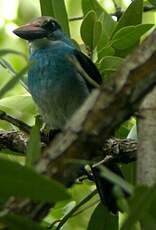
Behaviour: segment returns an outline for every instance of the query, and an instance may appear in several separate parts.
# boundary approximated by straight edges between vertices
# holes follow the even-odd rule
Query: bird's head
[[[54,18],[47,16],[41,16],[43,17],[39,17],[31,21],[31,22],[21,26],[13,31],[19,37],[29,41],[30,42],[35,41],[33,40],[39,39],[46,38],[50,40],[61,40],[61,36],[63,36],[63,33],[60,26]]]

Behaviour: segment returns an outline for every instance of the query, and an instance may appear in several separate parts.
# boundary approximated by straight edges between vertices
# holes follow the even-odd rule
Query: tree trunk
[[[137,172],[137,176],[138,184],[144,184],[149,186],[153,185],[156,181],[156,88],[154,88],[154,90],[149,94],[147,96],[144,100],[140,107],[139,115],[138,128],[138,143],[139,141],[138,148],[138,159]]]

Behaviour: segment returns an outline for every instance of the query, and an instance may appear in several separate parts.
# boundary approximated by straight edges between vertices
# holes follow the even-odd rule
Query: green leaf
[[[4,94],[14,87],[21,78],[26,72],[28,70],[28,66],[24,67],[21,71],[17,73],[15,77],[13,78],[7,83],[6,84],[3,88],[0,89],[0,97],[1,99],[3,95],[4,97]]]
[[[110,46],[106,46],[104,47],[100,50],[98,52],[98,62],[101,62],[101,59],[105,56],[113,56],[115,54],[115,50]]]
[[[93,38],[93,49],[96,47],[101,37],[102,29],[102,25],[100,21],[96,21],[94,28],[94,29],[93,33],[94,31]]]
[[[123,123],[122,124],[118,129],[116,129],[115,133],[115,137],[117,138],[121,138],[119,139],[123,138],[127,138],[127,136],[130,130],[135,123],[135,119],[133,118]]]
[[[126,49],[130,47],[131,47],[137,43],[142,35],[150,29],[152,28],[153,24],[139,24],[141,25],[133,26],[129,26],[122,28],[116,32],[112,38],[111,44],[113,48],[120,49]]]
[[[82,39],[83,40],[85,44],[89,46],[92,51],[93,47],[93,40],[94,28],[96,21],[96,13],[93,11],[89,11],[82,22],[80,30],[81,35]]]
[[[25,54],[21,53],[21,52],[10,49],[0,49],[0,57],[3,56],[7,55],[8,54],[13,54],[18,55],[22,57],[27,60],[27,56],[26,58]]]
[[[121,209],[122,211],[123,212],[128,212],[129,210],[128,202],[127,201],[125,195],[123,191],[119,186],[115,185],[113,188],[113,193],[116,199],[117,205],[120,211]]]
[[[102,176],[107,179],[111,182],[117,185],[125,191],[130,194],[132,194],[134,189],[132,185],[116,174],[110,171],[110,170],[103,166],[99,166],[99,167],[101,171],[101,176]]]
[[[109,38],[111,36],[113,29],[116,24],[116,23],[109,14],[105,11],[106,12],[103,12],[99,18],[100,22],[101,21],[103,28],[103,29]]]
[[[65,4],[64,0],[45,0],[40,0],[40,3],[42,15],[46,15],[54,17],[59,23],[62,27],[62,28],[66,34],[70,36],[69,26],[68,22],[68,18]]]
[[[46,16],[50,16],[54,17],[54,14],[52,5],[52,1],[50,0],[40,0],[40,4],[41,12],[43,16],[45,15]]]
[[[92,50],[96,47],[99,40],[101,36],[102,28],[101,22],[99,21],[97,21],[96,14],[94,11],[90,11],[85,17],[81,25],[81,36],[85,44]]]
[[[16,96],[12,96],[6,97],[0,100],[0,110],[2,110],[9,114],[10,115],[14,116],[19,119],[29,124],[30,125],[34,125],[34,116],[37,112],[37,109],[34,102],[33,101],[31,96],[29,95],[20,95]],[[17,107],[14,105],[17,105],[18,103],[18,110]]]
[[[107,44],[109,40],[112,33],[114,27],[116,23],[112,18],[107,12],[103,12],[99,18],[99,19],[102,24],[102,34],[99,42],[98,45],[97,50],[98,48],[98,53],[102,48],[103,50],[103,47],[107,46]]]
[[[105,12],[104,8],[102,8],[102,6],[95,0],[82,0],[81,2],[82,8],[84,15],[88,13],[88,12],[92,10],[96,12],[96,14],[98,17],[104,12]]]
[[[72,202],[71,205],[69,202],[68,205],[68,209],[64,215],[64,216],[61,220],[57,227],[57,229],[60,229],[73,215],[77,212],[75,211],[79,212],[77,211],[81,208],[79,207],[84,207],[86,203],[90,200],[97,194],[97,190],[95,190],[93,191],[86,196],[83,196],[85,197],[81,200],[80,201],[80,202],[75,205],[74,203],[74,206]]]
[[[115,28],[114,29],[113,34],[117,31],[123,27],[130,26],[130,25],[134,25],[141,24],[142,20],[143,4],[143,0],[134,0],[129,6],[118,22]]]
[[[29,230],[27,229],[32,230],[44,230],[44,228],[40,226],[40,225],[35,222],[34,222],[30,219],[27,218],[23,216],[20,216],[12,214],[10,214],[0,217],[0,221],[5,223],[8,227],[9,230]]]
[[[95,209],[90,219],[87,230],[96,230],[94,229],[103,230],[118,230],[118,217],[116,216],[114,216],[108,212],[108,210],[101,204],[103,203],[99,203]]]
[[[156,220],[153,216],[148,214],[147,212],[143,219],[140,221],[140,222],[143,227],[144,230],[155,230],[156,228]],[[156,211],[155,209],[154,211]]]
[[[41,153],[41,145],[40,128],[41,128],[39,120],[40,120],[40,116],[37,116],[36,119],[35,125],[32,127],[30,135],[28,142],[27,148],[26,165],[29,166],[33,166],[35,162],[40,159]]]
[[[138,139],[137,134],[137,126],[135,123],[132,128],[130,130],[128,134],[127,138],[131,139],[136,140]]]
[[[99,30],[103,30],[100,32],[101,34],[98,38],[97,46],[98,52],[105,46],[107,45],[108,41],[113,29],[116,22],[112,19],[112,18],[102,6],[95,0],[83,0],[81,1],[82,7],[83,12],[85,16],[86,19],[86,17],[89,13],[90,12],[94,11],[96,13],[97,19],[95,19],[99,21],[101,22],[101,26],[99,27],[103,27]],[[90,27],[87,27],[87,24],[86,27],[84,29],[83,34],[86,34],[85,30],[94,29],[92,28],[93,24],[92,23],[88,23]],[[93,32],[92,34],[91,32],[87,34],[90,36],[90,40],[92,36],[93,38]],[[94,22],[95,18],[92,19]],[[95,33],[96,37],[98,34]],[[83,36],[81,33],[82,38],[83,40]],[[88,35],[83,35],[86,37]],[[86,41],[84,37],[84,42]],[[89,39],[88,37],[87,42]]]
[[[90,11],[93,10],[90,3],[90,0],[81,0],[81,5],[84,16],[85,15]]]
[[[122,230],[129,230],[133,229],[134,224],[138,221],[144,219],[150,208],[153,203],[155,204],[156,202],[156,189],[155,185],[152,187],[147,187],[143,186],[137,187],[130,201],[129,200],[130,211],[128,214],[128,216],[125,221],[121,229]]]
[[[128,49],[115,49],[115,55],[119,57],[124,58],[132,52],[135,48],[136,47],[139,45],[139,41],[137,41],[136,44],[135,44],[131,47],[126,48]]]
[[[96,12],[97,16],[99,16],[105,11],[103,7],[101,6],[97,0],[90,0],[90,2],[92,9]]]
[[[156,193],[156,189],[153,193],[154,197],[155,196],[154,200],[151,203],[150,207],[143,217],[143,218],[140,219],[141,226],[143,226],[143,229],[146,230],[155,230],[156,228],[156,195],[154,193]],[[152,193],[151,194],[152,196]]]
[[[10,197],[10,196],[14,196],[28,198],[32,199],[35,201],[44,201],[55,202],[69,198],[69,196],[63,186],[56,182],[47,178],[47,177],[41,175],[36,172],[29,167],[23,166],[15,162],[4,159],[0,159],[0,182],[1,186],[0,193],[0,201],[4,201]]]
[[[70,36],[69,26],[68,22],[68,18],[66,9],[64,0],[51,0],[52,2],[53,9],[54,15],[54,16],[58,21],[61,25],[65,33],[69,35]]]
[[[9,62],[2,58],[0,58],[0,65],[7,70],[12,77],[15,77],[17,73]],[[27,76],[25,75],[23,76],[21,76],[21,78],[20,82],[23,87],[28,91],[27,82]]]
[[[123,59],[119,57],[113,56],[106,56],[103,58],[102,59],[98,65],[99,68],[101,73],[110,72],[115,72],[118,68],[123,62]]]

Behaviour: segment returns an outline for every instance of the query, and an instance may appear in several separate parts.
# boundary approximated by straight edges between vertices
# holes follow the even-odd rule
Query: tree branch
[[[17,119],[18,118],[15,118],[9,115],[5,112],[1,110],[0,111],[0,119],[3,120],[4,120],[12,124],[17,127],[21,130],[28,134],[30,134],[31,128],[32,127],[28,125],[22,121]]]
[[[49,177],[57,180],[67,186],[71,185],[78,176],[79,174],[79,165],[75,164],[71,164],[71,159],[75,159],[91,160],[93,156],[98,158],[98,151],[102,148],[104,141],[110,137],[113,130],[137,111],[140,104],[145,95],[151,91],[156,84],[156,72],[155,74],[156,66],[156,29],[143,43],[143,44],[130,55],[114,76],[112,84],[107,87],[104,86],[92,92],[88,99],[67,125],[62,133],[57,135],[48,148],[44,152],[41,159],[35,166],[36,171],[42,174],[45,174]],[[15,198],[7,202],[7,211],[25,215],[37,220],[44,217],[50,207],[50,204],[36,204],[29,200],[20,200]],[[70,159],[70,164],[67,165],[67,161],[69,162]],[[48,207],[46,211],[44,207]],[[23,205],[25,201],[26,205]]]
[[[129,163],[136,160],[137,141],[130,139],[122,139],[112,138],[107,140],[103,143],[103,144],[102,148],[94,155],[96,156],[93,155],[91,159],[93,161],[97,161],[108,157],[110,159],[118,163]],[[4,150],[7,149],[14,152],[13,154],[17,155],[18,156],[25,156],[26,152],[27,144],[27,138],[22,132],[12,131],[1,131],[0,134],[0,150]]]
[[[0,150],[4,150],[7,149],[13,151],[15,155],[22,156],[24,156],[26,151],[27,140],[23,133],[22,133],[15,131],[1,131],[0,134]]]
[[[92,93],[88,99],[66,127],[64,132],[57,137],[46,150],[44,154],[44,158],[35,166],[40,173],[45,173],[49,176],[59,180],[65,184],[69,182],[69,178],[71,178],[71,169],[69,166],[69,176],[66,170],[65,176],[62,171],[66,169],[66,165],[65,161],[68,159],[81,159],[90,160],[93,154],[95,156],[96,150],[100,148],[116,127],[129,118],[133,113],[137,111],[139,105],[145,95],[153,88],[156,83],[155,71],[156,67],[155,59],[156,57],[156,49],[155,45],[156,39],[156,29],[147,40],[129,57],[125,61],[125,62],[113,78],[114,80],[111,87],[104,87],[99,90],[97,89]],[[72,169],[73,180],[75,178],[74,171],[77,172]],[[42,162],[42,170],[40,165]]]
[[[143,101],[143,102],[140,107],[140,114],[141,119],[138,119],[138,138],[139,142],[138,151],[137,174],[137,178],[138,184],[143,184],[148,186],[152,186],[156,181],[156,129],[156,108],[155,104],[156,92],[156,88],[153,89],[147,96]]]
[[[110,14],[112,16],[114,16],[118,18],[118,19],[124,14],[124,10],[123,12],[119,6],[118,8],[115,12]],[[156,10],[156,7],[154,6],[144,6],[143,11],[144,12],[146,13],[147,12],[151,11]],[[70,17],[69,20],[70,22],[75,21],[83,20],[84,17],[82,16],[72,16],[74,17]]]

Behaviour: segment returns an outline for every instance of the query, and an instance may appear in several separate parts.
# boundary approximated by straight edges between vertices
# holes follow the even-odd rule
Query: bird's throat
[[[45,48],[49,46],[51,46],[53,41],[50,40],[46,38],[41,38],[43,39],[35,39],[35,40],[30,42],[29,45],[30,43],[30,51],[31,53],[35,51],[36,49]]]

